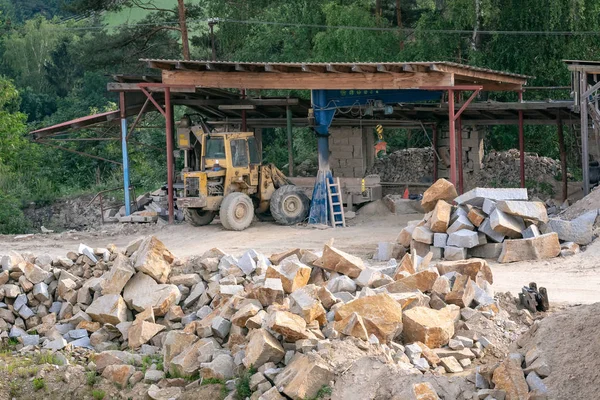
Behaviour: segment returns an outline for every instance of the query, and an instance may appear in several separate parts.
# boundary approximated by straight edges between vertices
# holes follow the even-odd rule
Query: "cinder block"
[[[354,146],[350,145],[334,145],[331,149],[332,153],[344,153],[349,152],[349,153],[353,152],[354,148]]]
[[[349,167],[361,167],[362,169],[363,165],[364,167],[362,158],[360,159],[352,158],[354,159],[350,159],[346,160],[346,165]]]
[[[332,156],[336,158],[341,160],[344,159],[350,159],[354,158],[353,155],[352,151],[346,152],[336,152],[332,151]]]

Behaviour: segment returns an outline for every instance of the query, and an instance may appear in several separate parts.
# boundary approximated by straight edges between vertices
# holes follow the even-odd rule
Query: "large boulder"
[[[561,248],[557,233],[553,232],[536,237],[525,239],[506,240],[503,244],[502,251],[497,262],[505,263],[530,260],[538,260],[552,258],[556,257],[560,254]]]
[[[402,331],[402,306],[397,302],[388,294],[383,293],[377,295],[364,297],[351,301],[336,309],[334,317],[336,321],[342,321],[348,318],[354,313],[361,317],[368,335],[374,334],[380,341],[385,342],[391,341],[395,337]],[[347,325],[338,323],[338,326]]]
[[[403,333],[407,343],[419,341],[431,348],[436,348],[441,347],[447,344],[454,334],[454,324],[460,315],[460,307],[454,305],[450,305],[439,310],[436,310],[424,307],[415,307],[409,310],[404,311],[403,316],[403,320],[404,328]]]
[[[457,196],[457,192],[455,186],[450,182],[444,179],[439,179],[424,192],[423,197],[421,204],[426,213],[433,210],[439,200],[444,200],[451,203]]]
[[[122,254],[118,254],[110,270],[104,274],[101,286],[103,295],[110,294],[120,294],[129,280],[135,273],[135,269],[131,266],[128,258]]]
[[[152,307],[155,316],[164,316],[172,306],[178,304],[181,298],[181,294],[177,286],[170,284],[157,284],[156,281],[149,276],[141,272],[137,272],[126,284],[123,293],[123,298],[129,307],[139,312],[143,311],[148,307]]]
[[[148,274],[150,276],[159,283],[166,283],[171,271],[171,264],[174,259],[174,257],[161,241],[154,236],[151,236],[144,239],[137,250],[134,263],[135,270]]]
[[[281,390],[286,395],[294,400],[314,398],[322,387],[328,384],[334,377],[334,373],[323,359],[317,354],[312,353],[306,355],[297,353],[288,365],[279,373],[275,379],[275,386]]]
[[[246,368],[252,366],[258,368],[268,362],[278,363],[285,357],[285,351],[277,339],[275,339],[266,329],[254,329],[249,335],[249,340],[245,352],[245,358],[243,359],[243,363]]]
[[[86,309],[86,313],[91,317],[93,321],[102,323],[103,324],[109,324],[116,325],[127,320],[127,307],[125,302],[121,296],[117,294],[110,294],[98,298]]]
[[[281,279],[283,288],[286,293],[291,293],[297,289],[306,285],[309,281],[312,269],[299,261],[298,256],[294,255],[281,261],[280,265],[270,265],[267,269],[266,274],[266,278],[277,278]]]
[[[181,353],[185,349],[192,345],[199,338],[195,335],[190,333],[186,333],[182,331],[177,331],[169,331],[166,335],[163,342],[163,357],[164,365],[169,365],[172,359]]]
[[[334,271],[348,276],[351,278],[357,278],[365,268],[363,260],[359,258],[327,245],[324,246],[323,256],[319,260],[315,262],[315,265],[330,271]]]

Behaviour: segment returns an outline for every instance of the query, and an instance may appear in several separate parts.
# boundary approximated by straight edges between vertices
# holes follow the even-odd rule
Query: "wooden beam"
[[[127,83],[111,82],[107,84],[107,90],[110,92],[141,92],[141,90],[137,83]],[[188,86],[186,87],[172,87],[171,90],[172,93],[195,93],[196,90],[194,86]],[[149,87],[146,89],[150,92],[164,92],[164,88],[160,87]]]
[[[467,77],[493,81],[498,83],[502,82],[519,85],[523,85],[527,83],[527,78],[521,78],[494,72],[480,71],[442,64],[435,64],[435,70],[440,72],[453,73],[458,77],[462,76]],[[472,79],[469,79],[470,84],[474,83]]]
[[[163,83],[171,85],[176,84],[182,84],[201,87],[251,89],[259,90],[264,89],[373,89],[416,89],[423,86],[448,86],[451,82],[451,78],[448,74],[434,73],[394,73],[384,74],[376,73],[370,74],[316,73],[312,74],[298,73],[275,74],[267,73],[239,72],[183,71],[165,71],[163,73]]]

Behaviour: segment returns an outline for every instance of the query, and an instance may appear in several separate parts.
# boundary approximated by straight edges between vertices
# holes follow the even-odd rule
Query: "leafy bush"
[[[96,400],[100,400],[104,399],[106,395],[104,390],[96,389],[92,391],[92,397]]]
[[[10,196],[4,194],[0,192],[0,234],[14,234],[27,232],[30,228],[30,224],[25,217],[20,207],[19,201]]]
[[[46,386],[44,378],[34,378],[33,381],[33,386],[35,391],[41,390],[42,389]]]

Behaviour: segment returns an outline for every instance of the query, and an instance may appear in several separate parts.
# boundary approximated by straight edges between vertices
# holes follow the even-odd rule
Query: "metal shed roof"
[[[193,61],[162,59],[141,59],[152,68],[162,69],[163,73],[163,84],[187,84],[206,87],[261,89],[390,89],[419,88],[464,85],[483,85],[485,90],[518,90],[527,83],[529,76],[448,62],[402,62],[304,63],[285,62],[281,63],[259,62],[219,61],[197,60]]]

